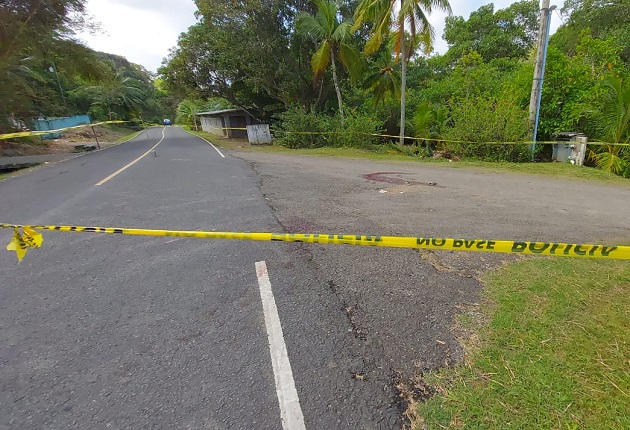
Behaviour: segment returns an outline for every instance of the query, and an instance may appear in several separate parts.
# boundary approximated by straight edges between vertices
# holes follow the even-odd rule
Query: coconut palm
[[[347,69],[352,79],[358,79],[362,69],[362,59],[359,53],[350,43],[352,22],[348,21],[339,22],[339,9],[335,3],[325,0],[313,0],[318,12],[313,16],[304,12],[299,13],[296,20],[296,28],[298,32],[308,35],[320,44],[312,57],[311,64],[313,75],[313,84],[317,83],[330,64],[332,69],[333,81],[336,92],[341,120],[344,119],[342,98],[337,73],[336,58]]]
[[[616,77],[608,77],[605,82],[607,91],[604,95],[599,106],[590,109],[586,112],[596,131],[599,139],[613,144],[607,145],[602,146],[599,151],[591,152],[590,156],[599,168],[608,171],[618,174],[627,173],[630,166],[627,147],[614,144],[619,143],[626,144],[630,143],[630,79],[623,80]]]
[[[373,100],[376,105],[384,101],[388,96],[395,97],[400,97],[400,72],[395,68],[394,61],[392,54],[392,44],[388,44],[384,49],[380,50],[375,60],[370,66],[368,70],[367,75],[363,83],[363,88],[372,92]]]
[[[448,0],[362,0],[355,12],[355,22],[353,30],[357,29],[365,23],[372,23],[371,36],[365,47],[365,53],[370,54],[377,52],[393,30],[396,37],[394,51],[401,62],[401,110],[400,133],[400,145],[404,144],[405,122],[406,63],[418,45],[422,45],[427,53],[432,50],[432,43],[434,36],[434,31],[428,20],[428,14],[437,9],[451,13],[451,9]],[[408,46],[405,46],[405,32],[408,28],[410,35]]]
[[[177,116],[176,121],[178,123],[182,123],[188,125],[192,124],[197,131],[196,115],[200,110],[200,106],[196,101],[189,99],[185,99],[178,104],[176,111]]]
[[[120,70],[115,73],[110,74],[97,85],[86,87],[82,91],[90,97],[92,101],[92,105],[106,109],[109,120],[114,119],[117,110],[126,114],[139,113],[145,105],[144,99],[146,95],[140,88],[141,83],[136,79],[126,76],[124,70]]]

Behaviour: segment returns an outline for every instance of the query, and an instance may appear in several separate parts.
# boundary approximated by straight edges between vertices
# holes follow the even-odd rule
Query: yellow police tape
[[[538,145],[561,144],[574,145],[583,144],[599,146],[620,146],[625,147],[630,146],[630,143],[613,143],[597,141],[581,142],[557,141],[477,141],[451,140],[421,137],[415,137],[405,136],[404,141],[414,141],[422,143],[456,143],[463,144],[486,145],[530,145],[534,144]],[[283,133],[290,134],[326,135],[344,135],[351,134],[363,136],[382,137],[397,139],[401,137],[397,135],[382,134],[376,133],[354,132],[332,131],[321,132],[299,131],[283,131]]]
[[[329,234],[260,233],[158,230],[149,229],[115,228],[52,225],[44,226],[33,226],[9,224],[0,224],[0,228],[14,228],[14,236],[7,249],[16,251],[20,262],[25,255],[28,249],[41,247],[43,240],[41,236],[36,230],[50,230],[66,232],[76,232],[156,236],[183,237],[209,239],[224,239],[258,241],[273,241],[372,246],[400,248],[445,250],[543,255],[565,257],[602,258],[630,260],[630,246],[609,246],[590,244],[573,244],[548,242],[492,240],[472,239],[474,240],[447,238],[355,235]]]
[[[27,131],[4,134],[0,134],[0,140],[4,139],[25,137],[32,136],[36,136],[54,133],[59,133],[64,131],[86,127],[91,127],[106,124],[124,123],[130,121],[120,121],[107,121],[95,123],[85,124],[75,126],[52,130],[38,131]]]

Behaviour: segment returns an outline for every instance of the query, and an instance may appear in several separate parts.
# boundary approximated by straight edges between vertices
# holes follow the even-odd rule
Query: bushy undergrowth
[[[529,161],[531,157],[531,146],[518,143],[528,141],[529,127],[527,113],[512,103],[484,97],[475,97],[464,100],[450,108],[450,127],[445,129],[445,139],[449,141],[445,145],[446,150],[460,156],[488,161]],[[505,144],[499,142],[510,142]]]
[[[333,116],[309,111],[301,107],[292,107],[282,114],[279,124],[273,128],[275,138],[278,144],[291,148],[317,148],[326,146],[337,147],[367,148],[379,142],[379,137],[369,135],[381,132],[383,122],[371,114],[354,110],[347,112],[343,125],[338,115]]]

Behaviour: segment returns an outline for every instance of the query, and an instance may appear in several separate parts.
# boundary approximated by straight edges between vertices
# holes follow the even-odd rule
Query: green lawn
[[[461,316],[460,323],[468,353],[466,362],[458,367],[425,376],[428,383],[437,388],[437,394],[419,406],[416,428],[552,429],[630,429],[630,261],[616,261],[534,258],[512,264],[486,276],[482,307]]]

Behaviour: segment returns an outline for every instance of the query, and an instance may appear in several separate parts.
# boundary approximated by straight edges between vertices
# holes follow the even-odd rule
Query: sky
[[[130,61],[141,65],[151,72],[156,72],[162,61],[168,54],[168,50],[176,45],[178,36],[196,22],[195,14],[196,8],[193,0],[87,0],[87,12],[95,21],[100,23],[101,31],[95,34],[80,33],[78,37],[93,49],[126,57]],[[488,3],[494,3],[496,10],[506,8],[515,1],[511,0],[497,0],[493,1],[475,0],[449,0],[454,14],[467,19],[471,12]],[[430,21],[435,28],[435,52],[444,53],[448,47],[442,38],[445,14],[435,13],[430,16]],[[558,11],[552,14],[551,29],[552,34],[562,23]],[[556,4],[559,10],[562,6],[565,0],[552,1],[551,5]]]

